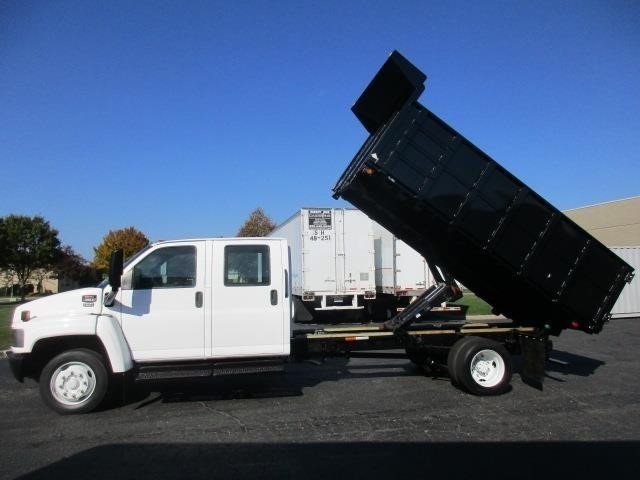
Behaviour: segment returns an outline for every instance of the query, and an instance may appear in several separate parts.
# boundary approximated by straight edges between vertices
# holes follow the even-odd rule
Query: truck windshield
[[[130,264],[141,255],[148,250],[154,245],[150,244],[145,247],[139,250],[128,258],[126,260],[123,265],[123,270],[126,270],[127,266]],[[96,287],[103,289],[108,285],[108,277],[100,282]]]

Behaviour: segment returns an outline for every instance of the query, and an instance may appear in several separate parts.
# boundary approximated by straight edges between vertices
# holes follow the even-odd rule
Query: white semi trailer
[[[373,226],[371,220],[357,209],[343,208],[301,208],[272,232],[269,236],[287,239],[291,249],[291,271],[292,291],[296,304],[296,321],[311,320],[313,312],[322,311],[349,310],[363,311],[376,297]]]
[[[376,290],[379,297],[388,296],[398,300],[399,304],[407,303],[412,299],[422,294],[428,288],[436,283],[425,259],[415,250],[376,222],[372,220],[374,236],[375,264],[375,273]]]

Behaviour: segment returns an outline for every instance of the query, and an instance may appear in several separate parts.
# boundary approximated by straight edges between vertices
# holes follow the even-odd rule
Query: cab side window
[[[270,285],[270,268],[269,247],[266,245],[229,245],[225,247],[224,258],[224,286],[251,286]]]
[[[152,252],[135,266],[133,272],[133,289],[138,290],[142,289],[175,288],[194,287],[196,283],[196,248],[192,246],[172,246],[158,249]]]

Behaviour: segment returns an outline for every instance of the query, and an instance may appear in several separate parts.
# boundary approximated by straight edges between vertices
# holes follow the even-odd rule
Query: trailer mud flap
[[[545,375],[545,368],[547,349],[547,336],[520,335],[519,338],[522,355],[522,366],[521,377],[523,382],[539,390],[543,390],[543,382]]]

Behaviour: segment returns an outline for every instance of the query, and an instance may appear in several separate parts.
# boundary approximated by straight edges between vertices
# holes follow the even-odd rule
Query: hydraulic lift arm
[[[427,260],[429,267],[437,282],[418,297],[406,308],[395,316],[384,323],[385,329],[392,331],[398,335],[405,330],[415,321],[420,319],[422,315],[443,303],[460,299],[463,296],[461,290],[453,278],[446,270],[442,270],[442,274],[433,264]]]

